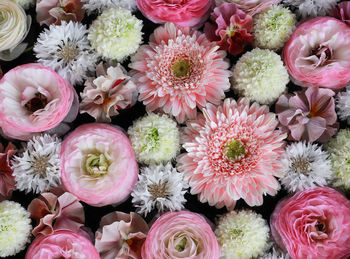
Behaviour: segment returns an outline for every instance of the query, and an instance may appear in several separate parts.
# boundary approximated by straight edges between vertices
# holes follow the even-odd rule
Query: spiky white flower
[[[30,213],[23,208],[19,203],[11,201],[7,200],[0,202],[0,257],[12,256],[24,249],[26,245],[30,240],[31,231],[32,229],[30,217]]]
[[[339,0],[284,0],[283,3],[288,6],[290,6],[295,9],[296,9],[296,13],[302,18],[306,18],[320,16],[324,16],[328,14],[330,10],[332,10],[336,5],[338,1]]]
[[[131,10],[135,10],[136,8],[136,1],[134,0],[81,0],[84,4],[84,9],[86,9],[89,14],[95,11],[96,9],[99,13],[106,9],[114,7],[119,7]]]
[[[35,0],[10,0],[20,5],[25,9],[27,9],[35,4]]]
[[[263,219],[261,215],[249,210],[243,210],[239,212],[232,211],[220,217],[218,223],[215,233],[222,250],[222,259],[251,259],[263,254],[269,247],[269,228],[267,222]]]
[[[52,187],[57,187],[60,183],[60,155],[61,143],[57,137],[53,137],[47,134],[39,136],[35,136],[25,144],[23,152],[19,155],[14,157],[12,161],[13,176],[15,177],[16,185],[19,190],[28,192],[32,191],[35,193],[39,193],[45,190],[48,190]]]
[[[270,104],[277,100],[278,97],[284,92],[289,81],[289,76],[287,71],[283,64],[280,56],[271,50],[255,48],[251,51],[246,53],[241,57],[233,68],[232,85],[233,90],[237,90],[242,95],[246,97],[251,101],[255,101],[261,104]]]
[[[337,95],[336,102],[337,113],[340,119],[343,120],[347,120],[347,123],[350,124],[350,86],[348,86],[344,92],[341,92]]]
[[[156,208],[159,212],[163,212],[167,210],[174,211],[183,209],[183,204],[187,201],[184,197],[188,187],[186,183],[183,179],[183,173],[179,173],[169,162],[164,166],[163,164],[157,165],[153,165],[141,169],[141,174],[139,175],[139,179],[130,195],[133,197],[132,201],[137,210],[138,213],[146,215],[154,209]]]
[[[45,29],[39,36],[37,42],[34,46],[34,51],[39,63],[40,63],[54,70],[61,76],[72,84],[78,84],[83,82],[87,77],[87,73],[95,71],[96,64],[98,57],[94,52],[89,44],[87,37],[88,32],[86,26],[77,22],[68,22],[62,21],[62,25],[50,25],[49,29]]]
[[[290,256],[287,254],[283,253],[280,249],[273,247],[271,252],[267,253],[262,256],[261,256],[256,259],[290,259]]]
[[[134,122],[132,126],[127,130],[134,150],[136,154],[136,157],[139,162],[148,164],[155,163],[165,162],[175,158],[180,150],[180,137],[179,128],[177,127],[177,123],[166,115],[159,115],[152,113],[150,113]]]
[[[333,174],[328,152],[322,150],[322,148],[316,144],[314,144],[303,142],[297,142],[291,144],[286,147],[286,154],[281,163],[283,164],[284,172],[284,177],[280,179],[283,186],[290,192],[294,192],[321,186],[327,185],[331,179]]]

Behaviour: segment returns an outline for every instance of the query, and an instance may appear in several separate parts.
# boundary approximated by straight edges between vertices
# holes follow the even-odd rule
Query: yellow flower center
[[[91,176],[98,177],[107,174],[110,163],[103,153],[99,154],[88,154],[86,159],[85,164],[86,173]]]
[[[245,147],[243,143],[240,141],[236,140],[232,140],[225,145],[225,155],[230,159],[233,161],[236,161],[242,158],[246,153]]]
[[[172,66],[172,72],[175,77],[180,78],[187,76],[189,74],[191,67],[190,62],[187,60],[177,60]]]

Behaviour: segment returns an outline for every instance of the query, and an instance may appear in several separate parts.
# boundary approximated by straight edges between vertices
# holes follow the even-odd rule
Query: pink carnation
[[[208,41],[205,35],[197,31],[192,31],[188,28],[182,29],[177,28],[172,24],[169,23],[157,28],[150,37],[149,45],[145,45],[141,46],[135,56],[132,57],[130,66],[133,70],[134,77],[140,94],[139,101],[143,101],[148,111],[159,109],[176,117],[177,121],[182,123],[188,118],[192,119],[196,117],[197,111],[197,107],[202,108],[209,102],[218,105],[225,96],[224,91],[229,90],[230,86],[229,78],[231,73],[228,69],[230,64],[224,59],[226,55],[226,51],[217,51],[217,45]]]
[[[236,102],[232,99],[225,99],[224,104],[217,107],[209,104],[203,111],[204,115],[200,115],[197,119],[187,123],[182,139],[183,147],[188,152],[179,156],[177,168],[185,174],[185,179],[189,181],[192,194],[199,194],[200,202],[206,202],[219,208],[225,206],[230,209],[234,207],[237,200],[243,199],[251,206],[263,205],[263,194],[275,195],[280,188],[277,178],[282,176],[280,160],[284,151],[284,144],[283,140],[286,136],[275,129],[278,123],[273,113],[269,113],[268,107],[254,103],[250,105],[248,100],[244,98]]]
[[[170,22],[182,27],[200,27],[207,19],[214,4],[214,0],[171,0],[173,1],[165,0],[136,0],[137,5],[142,14],[150,20],[155,23],[159,23]]]
[[[323,87],[333,89],[341,89],[349,84],[350,80],[350,27],[341,21],[331,17],[319,17],[303,23],[295,30],[290,39],[284,48],[283,53],[285,64],[294,83],[301,86]]]
[[[268,9],[271,5],[275,5],[281,2],[281,0],[216,0],[216,5],[219,6],[224,3],[227,2],[236,4],[240,10],[244,11],[246,13],[251,16],[264,11]]]
[[[62,21],[75,21],[80,22],[84,17],[85,12],[83,8],[83,2],[80,0],[37,0],[36,8],[37,16],[37,22],[41,25],[45,24],[48,25],[53,24],[60,25]]]
[[[244,47],[251,44],[254,40],[254,36],[250,33],[253,27],[253,18],[249,15],[237,8],[237,5],[230,3],[225,3],[217,7],[216,7],[210,17],[212,22],[206,23],[204,30],[209,40],[213,41],[217,41],[218,46],[224,50],[228,50],[229,53],[236,55],[244,51]]]
[[[118,204],[124,201],[130,194],[137,180],[139,171],[131,144],[127,136],[120,130],[106,124],[92,123],[80,126],[73,131],[63,142],[61,152],[61,165],[62,163],[61,176],[62,182],[66,190],[70,192],[81,200],[90,205],[99,207],[112,204]]]
[[[14,178],[12,175],[13,170],[11,168],[10,163],[10,159],[17,151],[16,147],[15,147],[11,142],[9,142],[5,150],[2,144],[0,144],[0,202],[11,198],[13,190],[17,189],[16,188],[16,183]]]
[[[197,258],[218,259],[220,256],[220,248],[217,240],[210,226],[202,216],[188,211],[181,211],[179,212],[168,212],[159,217],[152,226],[148,234],[145,242],[142,248],[142,259],[176,258],[184,258],[193,259]]]
[[[281,248],[285,248],[293,259],[319,259],[323,258],[332,259],[347,259],[350,255],[350,201],[340,193],[333,189],[326,187],[321,187],[313,189],[305,190],[294,195],[294,196],[279,203],[275,209],[270,219],[272,235]]]
[[[53,234],[46,236],[42,235],[36,238],[29,247],[25,257],[25,259],[43,259],[66,258],[89,259],[100,259],[99,253],[94,246],[91,241],[90,241],[82,235],[75,233],[71,231],[58,231]]]
[[[74,120],[77,114],[78,108],[77,94],[72,86],[55,72],[52,70],[39,64],[34,63],[19,66],[6,73],[0,81],[0,111],[0,126],[4,134],[9,137],[22,140],[27,140],[38,133],[46,131],[61,134],[66,132],[69,128],[64,122],[70,122]]]
[[[334,17],[341,20],[346,23],[346,24],[350,26],[350,1],[340,2],[330,13],[330,16]]]
[[[293,95],[287,94],[281,96],[276,104],[276,112],[281,125],[282,130],[288,133],[288,139],[297,141],[304,140],[311,142],[317,141],[322,142],[328,141],[338,130],[337,115],[335,109],[335,104],[333,96],[336,94],[332,90],[319,88],[308,88],[302,91],[297,92]]]

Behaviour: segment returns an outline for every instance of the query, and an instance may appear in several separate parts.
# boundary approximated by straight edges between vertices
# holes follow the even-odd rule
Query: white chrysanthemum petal
[[[15,178],[17,188],[22,191],[38,193],[60,185],[61,181],[60,180],[60,155],[61,143],[57,137],[53,137],[47,134],[40,136],[36,136],[27,142],[23,153],[19,156],[14,156],[12,163],[13,175]]]
[[[169,162],[165,165],[154,165],[141,169],[141,174],[139,175],[139,179],[135,186],[131,195],[133,197],[132,201],[137,210],[138,213],[147,215],[151,211],[156,208],[159,212],[163,212],[167,210],[176,211],[183,209],[183,204],[187,201],[184,197],[188,187],[183,178],[183,173],[179,173]]]
[[[24,249],[26,245],[30,240],[31,231],[32,229],[30,217],[30,213],[23,208],[20,204],[15,202],[6,200],[0,203],[0,257],[12,256]]]
[[[345,92],[340,92],[337,96],[336,101],[337,113],[340,119],[343,120],[347,120],[347,123],[350,124],[350,86],[348,86]]]
[[[273,247],[271,252],[267,253],[262,256],[261,256],[256,259],[290,259],[290,257],[289,255],[284,253],[280,250],[279,249],[275,249],[275,247]]]
[[[101,12],[106,9],[114,7],[119,7],[131,10],[135,10],[136,8],[136,1],[134,0],[82,0],[83,3],[85,3],[83,7],[87,10],[88,13],[91,13],[97,10]]]
[[[285,176],[280,179],[283,186],[290,192],[302,191],[303,190],[327,185],[331,179],[333,174],[332,172],[331,163],[328,152],[322,150],[318,145],[304,142],[296,142],[298,143],[293,143],[286,147],[286,154],[281,163],[283,164]]]
[[[232,211],[220,217],[215,233],[222,249],[222,259],[251,259],[263,254],[269,247],[269,228],[267,222],[263,219],[261,215],[249,210],[243,210],[239,212]]]
[[[87,73],[95,71],[96,64],[98,57],[93,51],[87,38],[87,34],[88,32],[85,25],[75,22],[66,23],[64,20],[61,25],[50,25],[50,29],[45,29],[40,35],[34,47],[34,51],[38,60],[38,62],[56,71],[61,76],[72,84],[82,83],[87,77]]]
[[[324,16],[328,14],[336,5],[338,1],[339,0],[284,0],[283,3],[288,6],[290,6],[296,8],[296,10],[297,14],[303,18],[307,18],[319,16]]]

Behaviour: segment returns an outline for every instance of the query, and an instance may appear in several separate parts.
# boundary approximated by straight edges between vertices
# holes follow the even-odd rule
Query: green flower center
[[[180,242],[179,243],[175,248],[178,252],[180,252],[184,251],[185,248],[187,243],[187,238],[182,238]]]
[[[242,237],[243,231],[241,229],[234,228],[233,230],[232,228],[229,232],[231,237],[236,238],[240,237],[241,235]]]
[[[91,176],[96,176],[96,177],[104,175],[108,173],[108,170],[110,163],[103,153],[99,154],[88,154],[86,159],[85,164],[86,173]]]
[[[159,132],[157,128],[152,128],[149,132],[147,136],[147,142],[149,143],[148,145],[152,147],[152,149],[156,148],[158,145],[158,143],[160,139]]]
[[[245,147],[243,143],[242,142],[237,140],[235,140],[228,142],[225,146],[225,153],[227,157],[233,161],[236,161],[242,158],[246,153]]]
[[[191,67],[190,62],[187,60],[177,60],[172,66],[172,72],[175,77],[180,78],[187,76],[189,74]]]

